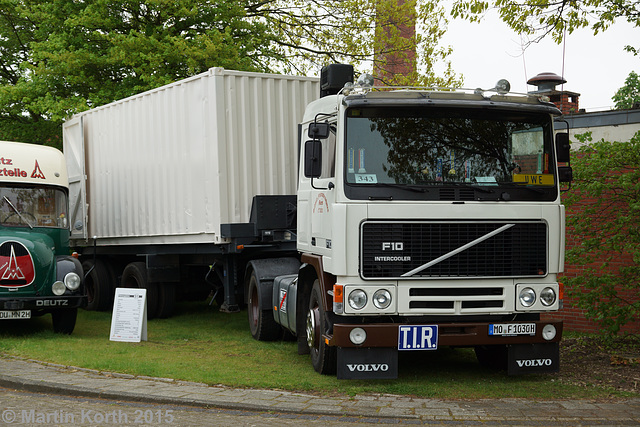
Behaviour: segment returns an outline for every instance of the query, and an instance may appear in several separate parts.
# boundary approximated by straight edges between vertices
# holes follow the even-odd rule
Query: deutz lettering
[[[348,369],[352,372],[356,371],[361,372],[374,372],[381,371],[385,372],[389,370],[388,364],[347,364]]]
[[[68,306],[68,300],[36,300],[36,306]]]
[[[525,367],[551,366],[552,364],[552,360],[550,359],[530,359],[528,360],[516,360],[517,363],[520,368]]]

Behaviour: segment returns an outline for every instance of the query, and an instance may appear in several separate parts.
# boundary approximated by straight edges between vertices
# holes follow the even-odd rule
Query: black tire
[[[70,335],[73,331],[75,327],[77,316],[77,307],[72,309],[53,311],[52,316],[53,331],[56,333]]]
[[[121,280],[121,286],[124,288],[132,288],[147,289],[147,318],[152,319],[156,317],[158,312],[158,288],[157,284],[148,282],[147,276],[146,265],[144,262],[132,262],[126,266],[123,272]]]
[[[508,366],[508,349],[506,345],[486,345],[484,346],[478,346],[474,347],[476,356],[481,366],[492,369],[499,370],[507,370]]]
[[[91,259],[82,263],[83,270],[85,274],[89,272],[84,282],[87,295],[87,305],[85,309],[95,311],[102,311],[109,310],[113,302],[113,296],[115,289],[115,280],[113,272],[110,265],[99,259],[95,260]]]
[[[319,281],[315,279],[310,296],[306,324],[306,328],[307,342],[309,347],[312,364],[317,373],[328,375],[336,374],[337,360],[337,353],[336,348],[327,345],[322,337],[323,333],[330,332],[331,325],[328,322],[326,310],[324,306],[325,302],[320,289]]]
[[[254,271],[252,271],[249,279],[248,294],[248,304],[247,308],[249,324],[251,333],[254,339],[261,341],[273,341],[279,339],[283,333],[281,326],[277,324],[270,310],[263,310],[262,299],[261,293],[259,287],[259,282]]]
[[[158,296],[157,311],[156,316],[159,318],[165,318],[170,317],[173,313],[175,308],[176,296],[176,289],[174,283],[160,283],[157,285],[158,291]]]

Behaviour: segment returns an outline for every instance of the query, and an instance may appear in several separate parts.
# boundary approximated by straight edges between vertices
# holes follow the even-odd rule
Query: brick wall
[[[583,310],[577,307],[577,302],[568,296],[565,291],[564,300],[564,308],[558,314],[564,319],[564,325],[567,330],[586,332],[599,332],[600,326],[593,322],[586,319]],[[565,269],[564,276],[568,278],[573,278],[585,274],[585,270],[589,268],[593,268],[597,271],[614,274],[621,266],[633,265],[633,260],[630,254],[621,254],[615,253],[613,259],[607,262],[603,259],[596,260],[594,263],[585,265],[565,264]],[[594,198],[583,196],[580,203],[578,203],[566,208],[567,219],[576,214],[584,211],[588,206],[594,202]],[[566,235],[566,246],[567,250],[571,249],[581,244],[581,239],[570,226],[567,226]],[[640,320],[624,326],[623,332],[639,333],[640,329]],[[623,298],[633,301],[637,301],[640,296],[628,291],[619,290],[618,295]]]

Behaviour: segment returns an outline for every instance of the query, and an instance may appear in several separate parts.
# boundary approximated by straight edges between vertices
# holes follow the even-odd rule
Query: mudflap
[[[337,379],[396,379],[398,375],[398,351],[394,348],[348,348],[338,347],[337,352]]]
[[[508,375],[515,375],[535,373],[547,373],[559,371],[559,342],[552,343],[516,344],[508,346]]]

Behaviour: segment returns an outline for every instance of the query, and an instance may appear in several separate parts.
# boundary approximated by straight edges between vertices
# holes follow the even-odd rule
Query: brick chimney
[[[416,72],[416,53],[415,46],[412,45],[406,49],[402,49],[398,44],[391,45],[387,40],[390,34],[395,28],[399,33],[400,42],[405,39],[408,42],[415,37],[415,14],[401,17],[393,17],[395,11],[405,3],[405,0],[379,0],[378,15],[379,23],[376,30],[377,47],[374,56],[374,76],[385,84],[398,84],[398,81],[402,81],[402,77],[409,76]],[[391,4],[391,12],[387,12],[383,5]]]
[[[579,113],[579,93],[561,90],[557,90],[556,86],[567,82],[565,79],[551,72],[544,72],[528,80],[526,84],[537,86],[538,90],[529,92],[531,93],[549,96],[551,102],[555,104],[561,111],[563,115]]]

